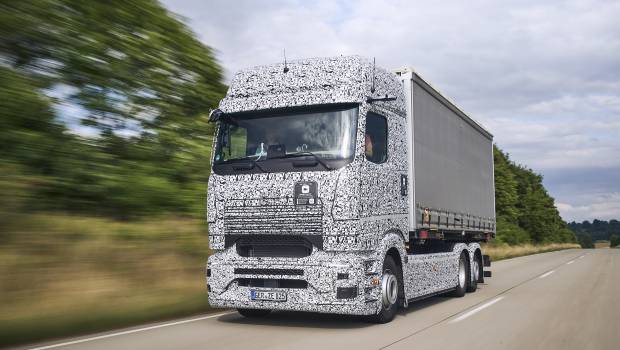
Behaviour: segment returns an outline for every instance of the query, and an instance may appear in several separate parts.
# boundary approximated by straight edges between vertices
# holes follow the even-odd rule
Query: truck
[[[208,179],[207,214],[211,254],[207,259],[206,274],[209,304],[217,308],[234,308],[245,317],[262,317],[275,310],[361,315],[380,323],[390,322],[399,310],[414,301],[439,294],[450,294],[458,298],[474,290],[492,273],[483,268],[490,266],[490,260],[482,251],[481,244],[495,237],[493,135],[440,93],[412,69],[406,68],[390,72],[359,56],[342,56],[329,58],[314,58],[244,69],[235,74],[226,95],[208,117],[216,126],[212,155],[212,173]]]

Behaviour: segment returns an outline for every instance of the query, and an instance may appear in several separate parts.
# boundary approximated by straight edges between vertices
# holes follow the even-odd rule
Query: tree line
[[[207,122],[207,114],[226,93],[221,67],[214,58],[212,49],[201,43],[182,21],[153,0],[96,2],[84,0],[25,0],[0,3],[0,90],[0,192],[0,212],[57,211],[79,214],[102,215],[122,219],[166,213],[195,216],[203,216],[214,126]],[[573,242],[575,237],[563,221],[543,185],[541,176],[511,161],[506,153],[494,148],[498,240],[510,244],[560,242]],[[91,134],[79,133],[85,127]]]
[[[613,247],[620,245],[620,221],[613,219],[608,221],[595,219],[591,222],[587,220],[580,223],[573,221],[568,224],[569,228],[574,231],[578,239],[582,246],[586,245],[589,247],[594,247],[594,242],[599,240],[610,241],[610,246]]]
[[[554,200],[548,193],[543,184],[543,177],[531,170],[510,160],[509,155],[494,146],[495,182],[496,214],[497,224],[497,237],[498,241],[513,245],[526,243],[541,244],[546,243],[575,242],[575,236],[561,217],[555,205]]]

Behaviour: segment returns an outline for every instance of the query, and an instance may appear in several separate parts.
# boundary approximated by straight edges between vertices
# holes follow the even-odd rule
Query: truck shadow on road
[[[253,325],[283,327],[296,327],[326,329],[359,329],[374,326],[381,326],[374,323],[364,316],[344,315],[327,314],[303,312],[278,311],[270,314],[262,318],[246,318],[236,313],[227,314],[217,318],[217,321],[234,324]],[[436,296],[427,299],[411,303],[406,310],[401,310],[393,322],[397,322],[404,317],[406,317],[415,312],[452,299],[450,297],[440,296]]]

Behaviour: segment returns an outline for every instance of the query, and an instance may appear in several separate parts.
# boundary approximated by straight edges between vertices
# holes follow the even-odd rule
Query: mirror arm
[[[219,109],[214,109],[210,111],[208,120],[210,123],[219,121],[220,120],[225,116],[225,113],[218,108]]]
[[[384,97],[377,97],[367,96],[366,102],[369,103],[371,103],[379,101],[386,101],[384,102],[390,101],[394,101],[398,98],[394,96],[390,96],[386,94]]]

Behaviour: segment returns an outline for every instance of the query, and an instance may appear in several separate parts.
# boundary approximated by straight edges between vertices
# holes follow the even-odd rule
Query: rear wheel
[[[452,296],[457,297],[463,297],[465,294],[468,282],[469,277],[468,276],[469,266],[467,257],[465,253],[461,253],[459,260],[458,275],[458,279],[456,289],[452,292]]]
[[[386,256],[383,266],[383,272],[381,280],[381,311],[371,319],[378,323],[387,323],[393,320],[398,310],[401,299],[399,293],[402,289],[402,273],[391,256]]]
[[[268,309],[237,309],[237,310],[242,316],[250,318],[254,318],[263,317],[267,315],[272,311]]]
[[[476,254],[472,262],[471,268],[471,272],[469,275],[470,280],[467,286],[467,292],[475,292],[477,289],[477,285],[478,281],[480,278],[481,271],[481,267],[479,258],[478,254]]]

